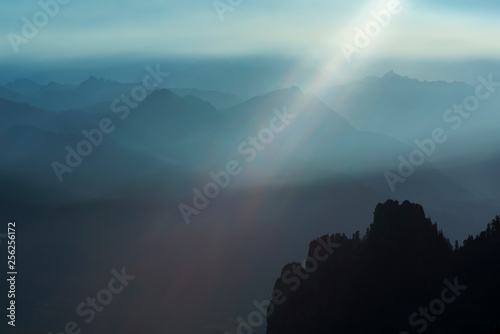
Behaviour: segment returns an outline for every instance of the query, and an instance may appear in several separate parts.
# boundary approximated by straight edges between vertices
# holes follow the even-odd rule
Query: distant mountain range
[[[150,314],[148,326],[175,333],[178,328],[203,326],[206,318],[223,331],[232,327],[223,325],[229,315],[234,318],[246,312],[255,298],[264,297],[279,265],[301,255],[297,245],[334,230],[352,233],[365,227],[375,205],[390,198],[417,201],[425,205],[427,212],[452,239],[462,239],[470,233],[479,233],[483,223],[500,212],[497,168],[499,161],[494,155],[483,157],[482,164],[472,165],[480,158],[458,155],[458,161],[447,159],[448,165],[426,161],[392,193],[383,174],[386,170],[397,172],[400,154],[406,157],[416,146],[394,137],[392,132],[360,130],[347,112],[334,110],[320,98],[297,87],[269,90],[263,85],[260,94],[250,94],[256,87],[235,95],[226,83],[208,90],[208,84],[168,89],[159,87],[138,104],[112,103],[137,86],[91,77],[78,85],[39,84],[26,80],[15,81],[0,89],[0,218],[7,221],[14,217],[26,223],[25,241],[38,250],[36,261],[26,255],[33,271],[42,270],[37,265],[49,263],[50,271],[59,276],[50,283],[38,282],[26,296],[59,305],[66,299],[72,308],[82,292],[71,290],[80,281],[100,283],[99,278],[75,263],[91,263],[106,271],[111,263],[124,263],[144,253],[159,271],[144,269],[141,260],[130,265],[141,273],[147,287],[176,288],[175,296],[166,301],[162,292],[146,288],[123,301],[143,306],[142,312]],[[242,170],[187,226],[179,210],[179,203],[193,204],[194,189],[200,189],[213,180],[209,173],[223,170],[229,161],[237,161]],[[53,329],[55,319],[74,316],[74,309],[56,308],[53,314],[42,315],[43,320],[31,322],[37,328]],[[373,90],[384,80],[398,81],[388,86],[411,90],[429,84],[396,77],[391,78],[371,78]],[[117,306],[120,322],[112,325],[125,333],[141,314]],[[54,233],[49,246],[37,231],[48,228]],[[212,295],[223,296],[216,304],[204,297]],[[186,278],[181,287],[176,286],[178,273]],[[461,92],[469,86],[451,84]],[[208,254],[205,250],[215,245],[218,251]],[[440,83],[436,89],[449,89],[448,84]],[[59,167],[61,182],[54,168],[54,161]],[[169,325],[165,325],[165,313],[170,316]],[[52,256],[62,250],[55,263]],[[204,304],[211,315],[202,313]],[[497,134],[490,131],[493,144]],[[227,290],[219,290],[222,281]]]
[[[120,102],[114,109],[112,102],[136,86],[92,77],[76,86],[53,83],[44,86],[26,79],[14,81],[0,88],[1,100],[0,147],[4,160],[1,170],[6,179],[11,174],[55,191],[63,191],[65,201],[104,196],[126,186],[141,187],[135,180],[160,178],[168,170],[173,177],[169,186],[163,185],[154,191],[149,189],[152,198],[162,192],[175,193],[177,197],[189,196],[192,186],[186,180],[198,180],[234,157],[246,162],[238,150],[239,144],[269,125],[274,110],[286,110],[297,116],[292,125],[273,139],[269,149],[259,152],[257,159],[245,168],[245,172],[232,186],[246,186],[271,183],[275,185],[341,178],[346,175],[384,196],[421,201],[447,228],[457,224],[464,226],[474,219],[485,219],[496,211],[495,199],[500,197],[499,191],[487,186],[500,180],[494,172],[474,178],[469,177],[470,164],[479,160],[470,157],[466,165],[454,164],[442,170],[426,162],[392,194],[383,172],[398,170],[398,155],[407,156],[415,148],[395,139],[394,132],[370,122],[370,118],[386,119],[398,129],[404,127],[391,118],[396,113],[407,118],[408,124],[415,124],[417,119],[422,119],[422,130],[433,118],[437,123],[440,117],[415,115],[426,103],[441,107],[453,102],[451,97],[474,91],[470,86],[459,83],[428,83],[401,77],[391,72],[382,78],[369,78],[359,83],[333,89],[334,95],[324,98],[334,104],[340,95],[352,99],[338,106],[343,112],[344,118],[312,94],[303,92],[297,87],[279,90],[243,101],[234,95],[197,89],[155,90],[133,109]],[[75,149],[79,142],[86,139],[81,132],[96,129],[103,118],[111,120],[116,130],[103,138],[103,143],[72,172],[64,174],[64,182],[59,184],[52,162],[63,163],[67,156],[67,145]],[[483,158],[484,163],[474,167],[493,171],[499,160]],[[364,124],[370,125],[369,131],[355,130]],[[346,103],[352,106],[349,110],[342,109]],[[368,113],[370,104],[376,108]],[[48,203],[58,203],[47,197]],[[403,108],[406,100],[409,107]],[[459,216],[453,213],[463,211]]]
[[[99,79],[91,75],[89,78],[78,85],[62,84],[52,82],[46,85],[40,84],[28,79],[21,79],[7,83],[4,87],[0,86],[0,98],[6,99],[18,102],[23,102],[44,109],[52,111],[59,111],[71,109],[86,109],[94,111],[106,112],[110,110],[110,102],[124,94],[129,94],[132,89],[140,83],[120,83],[115,81]],[[202,99],[213,104],[216,108],[223,109],[240,103],[242,100],[234,95],[222,93],[211,90],[206,91],[192,88],[173,88],[172,91],[180,96],[191,95]]]
[[[360,81],[350,83],[343,86],[336,86],[323,90],[319,95],[322,100],[345,117],[358,129],[368,131],[385,134],[404,142],[410,143],[428,133],[437,127],[442,127],[446,124],[443,119],[445,112],[457,104],[463,104],[465,99],[469,96],[475,96],[475,86],[482,84],[478,79],[474,85],[457,82],[452,83],[441,81],[427,82],[400,76],[391,70],[382,77],[370,77]],[[461,132],[469,132],[475,127],[486,126],[500,117],[495,111],[500,101],[500,91],[491,93],[489,98],[480,102],[480,110],[468,119],[463,119],[464,126]],[[485,73],[481,75],[487,80],[489,73]],[[481,93],[490,93],[484,87]],[[453,121],[453,125],[457,124]]]

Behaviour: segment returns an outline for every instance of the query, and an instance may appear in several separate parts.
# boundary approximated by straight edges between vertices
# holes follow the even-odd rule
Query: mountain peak
[[[395,222],[400,221],[407,222],[411,220],[417,220],[422,221],[426,219],[423,207],[421,205],[412,203],[407,200],[400,204],[399,201],[392,200],[388,200],[384,203],[377,204],[374,214],[374,223],[377,223],[390,220]]]
[[[85,82],[89,82],[102,81],[102,77],[101,79],[99,79],[93,75],[90,75],[89,78],[82,82],[82,83]]]
[[[432,223],[431,219],[426,217],[423,207],[418,204],[412,203],[407,200],[400,204],[399,201],[389,200],[384,203],[379,203],[376,207],[374,214],[374,219],[367,232],[367,240],[371,243],[375,244],[386,241],[387,245],[398,245],[401,250],[404,247],[417,247],[418,242],[424,242],[426,238],[431,238],[438,241],[433,245],[445,251],[450,246],[449,242],[437,229],[437,225]],[[386,239],[389,234],[394,239],[389,242]]]
[[[390,78],[397,77],[401,77],[401,76],[397,74],[396,74],[392,69],[388,71],[383,77],[384,78]]]

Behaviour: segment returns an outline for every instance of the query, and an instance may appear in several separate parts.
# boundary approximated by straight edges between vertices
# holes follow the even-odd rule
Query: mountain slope
[[[351,122],[358,129],[387,135],[406,143],[412,143],[416,139],[422,139],[422,135],[428,136],[435,127],[449,127],[456,124],[455,120],[446,123],[443,118],[448,109],[453,109],[454,105],[463,104],[465,99],[470,96],[475,96],[475,88],[479,81],[474,85],[457,82],[452,83],[440,81],[429,82],[403,77],[391,71],[382,77],[370,77],[360,81],[326,89],[320,93],[320,97],[330,106]],[[493,120],[499,119],[494,110],[500,99],[498,91],[493,93],[484,101],[480,101],[480,113],[473,113],[473,117],[464,119],[459,134],[464,134],[474,129],[488,128]],[[484,87],[482,93],[488,92]]]

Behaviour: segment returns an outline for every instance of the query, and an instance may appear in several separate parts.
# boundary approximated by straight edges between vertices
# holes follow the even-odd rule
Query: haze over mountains
[[[409,0],[287,0],[265,1],[225,0],[86,0],[3,1],[0,17],[0,159],[0,248],[5,265],[13,272],[0,287],[6,300],[0,334],[325,334],[338,333],[459,334],[500,334],[498,291],[500,188],[500,43],[499,0],[457,1]],[[286,292],[288,303],[269,316],[266,301],[281,297],[273,288]]]
[[[462,83],[424,82],[400,76],[391,71],[381,78],[371,78],[326,90],[319,94],[320,99],[297,88],[284,89],[245,100],[229,94],[192,88],[178,88],[153,92],[121,121],[123,114],[112,110],[111,102],[129,93],[137,84],[124,84],[91,76],[79,85],[41,84],[25,79],[14,81],[0,88],[2,111],[2,141],[14,143],[3,151],[6,162],[2,168],[29,179],[33,177],[48,187],[72,189],[75,194],[97,198],[119,185],[163,169],[183,166],[179,172],[187,178],[208,173],[238,153],[238,144],[259,131],[271,119],[273,109],[288,108],[288,112],[297,116],[292,125],[274,139],[269,148],[250,164],[248,172],[264,180],[270,175],[278,182],[281,174],[286,182],[299,182],[301,177],[308,179],[331,179],[347,174],[385,196],[418,201],[437,200],[447,201],[446,209],[436,207],[436,214],[447,216],[458,206],[469,205],[480,206],[485,219],[495,212],[496,208],[487,209],[500,195],[496,187],[487,187],[500,182],[493,171],[499,162],[492,157],[499,149],[494,143],[500,141],[492,129],[496,119],[495,107],[500,94],[495,94],[481,105],[481,110],[465,120],[463,127],[449,135],[450,139],[443,144],[437,144],[436,151],[403,183],[397,183],[397,190],[393,195],[383,175],[386,170],[396,171],[400,163],[398,156],[408,157],[415,147],[415,140],[425,141],[434,128],[448,126],[443,120],[443,112],[475,91],[473,86]],[[84,139],[82,131],[95,129],[103,118],[111,119],[116,128],[75,171],[64,175],[65,181],[60,184],[51,166],[52,161],[63,162],[66,157],[65,145],[72,144],[75,150],[79,140]],[[128,176],[105,177],[106,181],[92,187],[92,179],[100,180],[99,172],[123,170],[124,166],[131,166]],[[12,138],[28,138],[38,146],[24,149],[21,142]],[[268,159],[282,159],[277,170],[269,171]],[[472,177],[468,171],[471,165],[485,171]],[[271,155],[272,143],[280,147],[281,157]],[[78,188],[72,183],[81,178],[87,180]],[[303,175],[291,181],[288,175]],[[471,132],[486,135],[469,137]],[[479,144],[483,147],[480,153],[476,149]],[[131,163],[144,159],[147,163]],[[237,182],[242,183],[246,178],[242,176]]]
[[[37,303],[25,310],[25,320],[34,328],[59,329],[72,315],[82,292],[71,290],[81,282],[101,285],[97,272],[104,272],[117,263],[126,263],[142,282],[121,301],[143,306],[140,312],[117,306],[93,326],[92,333],[120,330],[124,333],[163,329],[168,332],[194,333],[209,323],[206,333],[219,333],[237,327],[226,319],[251,312],[253,299],[264,299],[281,265],[304,255],[298,246],[333,230],[348,234],[365,229],[375,205],[390,198],[420,202],[453,242],[479,232],[500,210],[498,145],[500,135],[492,130],[498,98],[494,93],[463,131],[439,146],[393,193],[384,174],[388,170],[398,174],[400,154],[408,160],[416,139],[424,140],[437,127],[444,127],[441,113],[474,92],[474,86],[463,83],[424,82],[389,73],[380,78],[375,77],[314,93],[294,86],[257,92],[260,80],[245,88],[229,89],[237,79],[232,77],[220,81],[220,92],[204,83],[186,79],[186,85],[169,86],[167,79],[141,101],[122,102],[139,83],[122,83],[92,76],[79,84],[50,83],[46,86],[24,78],[0,86],[0,184],[2,188],[2,218],[26,221],[24,241],[39,250],[33,272],[44,266],[61,279],[50,282],[38,281],[30,290],[21,292],[22,296],[55,305],[51,312],[38,312],[39,319],[28,320]],[[214,180],[209,173],[224,171],[229,161],[236,161],[241,169],[208,205],[190,218],[188,228],[178,204],[194,206],[195,190]],[[49,247],[38,235],[47,227],[54,231]],[[92,142],[91,154],[78,154],[81,141]],[[476,135],[472,147],[461,146],[471,131]],[[474,155],[474,144],[492,143],[479,154]],[[93,265],[93,272],[74,265],[76,260]],[[96,230],[101,237],[85,241]],[[27,262],[34,262],[32,254],[23,254]],[[56,263],[49,259],[63,249]],[[137,325],[147,313],[148,324]],[[179,288],[178,274],[185,278]],[[111,319],[120,313],[121,322]],[[219,296],[216,303],[208,296]]]

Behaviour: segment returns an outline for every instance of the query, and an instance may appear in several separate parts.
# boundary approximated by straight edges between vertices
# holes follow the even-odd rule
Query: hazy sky
[[[373,37],[369,45],[358,50],[349,63],[341,50],[342,42],[354,46],[355,28],[364,29],[366,24],[374,20],[370,12],[386,9],[390,0],[273,0],[222,0],[218,2],[230,4],[232,10],[224,12],[222,21],[214,6],[214,0],[145,0],[141,1],[121,0],[98,1],[58,0],[69,2],[60,6],[56,14],[45,22],[39,2],[23,0],[17,1],[1,0],[0,18],[0,63],[4,70],[13,64],[22,68],[50,63],[79,62],[103,59],[136,59],[171,56],[223,57],[244,56],[280,56],[295,59],[302,66],[314,65],[320,68],[329,68],[325,75],[337,74],[341,71],[368,73],[365,69],[377,68],[371,64],[391,61],[380,72],[395,67],[397,62],[405,64],[400,72],[418,75],[410,72],[415,61],[441,63],[481,60],[500,60],[500,19],[500,2],[496,0],[433,0],[401,0],[401,12],[391,17],[391,22]],[[36,33],[28,31],[32,36],[22,35],[25,17],[30,23],[38,19],[41,25]],[[55,0],[42,0],[41,3],[53,4]],[[18,43],[12,48],[13,35]],[[462,78],[442,75],[451,79]]]
[[[116,0],[103,1],[91,0],[84,1],[70,0],[67,4],[61,5],[58,13],[48,21],[28,43],[19,45],[19,54],[15,54],[7,36],[10,31],[22,36],[23,16],[33,22],[33,15],[42,8],[36,1],[3,1],[0,13],[1,49],[0,59],[25,58],[54,59],[127,53],[155,55],[201,54],[212,55],[275,53],[285,52],[302,56],[327,57],[339,52],[339,42],[351,42],[354,35],[353,29],[371,20],[370,10],[385,8],[389,1],[303,0],[242,0],[240,4],[224,14],[224,21],[220,20],[211,0],[146,0],[142,1]],[[464,1],[452,1],[402,0],[403,9],[365,51],[373,56],[382,56],[446,58],[482,56],[494,58],[500,56],[498,38],[500,31],[500,3],[496,0]]]

